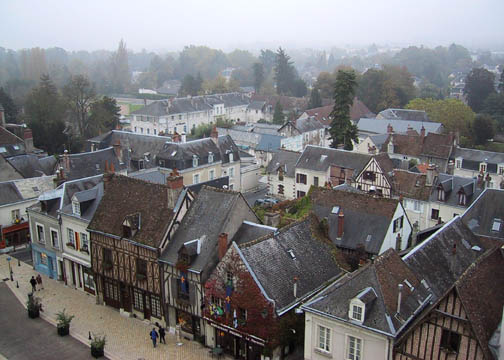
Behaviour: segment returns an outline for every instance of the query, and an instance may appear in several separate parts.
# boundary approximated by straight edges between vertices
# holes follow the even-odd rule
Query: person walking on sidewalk
[[[41,275],[39,273],[36,278],[36,281],[39,287],[39,292],[42,289],[44,289]]]
[[[156,342],[159,335],[158,334],[155,329],[154,327],[150,333],[150,336],[152,340],[153,344],[153,347],[156,348]]]
[[[165,337],[165,330],[163,326],[159,326],[160,343],[161,345],[161,343],[166,344]]]
[[[36,286],[37,282],[34,276],[32,276],[30,280],[30,283],[32,287],[32,293],[36,291]]]

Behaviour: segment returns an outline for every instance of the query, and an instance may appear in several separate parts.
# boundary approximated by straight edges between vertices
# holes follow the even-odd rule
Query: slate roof
[[[482,190],[477,184],[477,180],[470,178],[440,173],[434,180],[430,197],[430,201],[434,203],[435,202],[443,203],[450,206],[459,207],[467,207],[481,194]],[[459,204],[459,199],[458,192],[462,189],[466,195],[466,204],[463,206]],[[438,194],[437,189],[440,185],[445,191],[445,200],[441,202],[438,199]]]
[[[372,157],[371,155],[363,154],[342,150],[316,146],[308,144],[302,153],[296,165],[296,168],[301,169],[305,169],[314,171],[325,172],[331,165],[343,167],[349,169],[354,169],[354,176],[357,176],[362,170]]]
[[[295,174],[295,167],[298,160],[301,155],[301,153],[285,150],[280,150],[274,154],[265,171],[270,174],[277,172],[280,167],[283,169],[285,176],[289,177],[294,178]]]
[[[12,181],[7,181],[9,182],[0,182],[0,205],[4,205],[21,201],[24,200],[22,196],[15,185],[16,184]]]
[[[115,172],[123,171],[127,165],[123,163],[121,164],[119,159],[117,158],[113,148],[111,147],[104,149],[91,152],[64,155],[60,156],[60,166],[63,166],[65,179],[70,180],[79,179],[101,174],[105,172],[106,162],[110,167],[113,163]],[[67,167],[65,158],[67,155],[68,157],[70,167]]]
[[[141,226],[131,240],[135,242],[147,245],[156,248],[160,245],[166,233],[168,227],[173,216],[173,209],[175,206],[170,199],[169,190],[165,186],[151,183],[129,177],[118,175],[114,175],[111,179],[104,184],[104,195],[88,227],[89,232],[94,230],[120,237],[123,236],[122,225],[126,217],[136,213],[140,214],[141,222]]]
[[[377,115],[382,117],[385,119],[400,119],[410,121],[425,122],[429,122],[431,121],[426,112],[419,110],[397,109],[393,108],[389,108],[382,111]]]
[[[222,177],[195,184],[189,185],[188,184],[187,188],[190,189],[193,193],[198,194],[204,186],[211,187],[219,189],[224,189],[224,190],[229,188],[229,177],[227,176],[223,176],[225,177]]]
[[[392,126],[395,133],[406,133],[409,127],[416,131],[420,134],[422,126],[425,128],[425,133],[428,134],[432,132],[437,133],[441,133],[443,129],[443,125],[441,123],[429,122],[421,122],[402,120],[381,119],[371,118],[362,118],[355,122],[359,132],[379,134],[383,134],[387,133],[387,129],[389,124]]]
[[[61,203],[61,212],[68,214],[73,214],[72,203],[72,198],[75,194],[80,203],[98,199],[97,203],[81,205],[81,218],[90,221],[103,194],[103,175],[89,177],[65,182],[63,185],[63,195]]]
[[[485,189],[466,211],[462,216],[463,221],[475,234],[490,237],[504,239],[504,190],[490,189]],[[497,225],[494,225],[495,222],[500,223],[499,229],[497,231]]]
[[[389,249],[380,256],[372,263],[359,270],[349,274],[340,279],[303,307],[307,311],[330,317],[357,327],[363,327],[395,336],[406,326],[411,322],[416,312],[426,306],[430,296],[428,290],[420,283],[420,279],[408,267],[401,259],[395,250]],[[348,313],[351,300],[360,296],[363,303],[367,302],[364,313],[365,317],[362,324],[354,320],[349,319]],[[397,314],[398,284],[403,286],[402,291],[400,312]],[[374,293],[375,297],[370,295]]]
[[[156,92],[160,94],[177,95],[179,91],[181,86],[181,82],[178,80],[168,80],[164,82],[162,86],[156,89]]]
[[[452,287],[455,282],[477,258],[481,256],[487,248],[480,239],[464,224],[459,216],[457,216],[423,242],[418,245],[402,258],[405,262],[419,278],[425,280],[436,298],[441,298]]]
[[[80,218],[89,221],[93,218],[95,212],[103,196],[104,190],[103,182],[100,182],[92,188],[78,192],[75,192],[74,195],[80,204]],[[68,214],[73,214],[72,204],[70,203],[62,208],[61,212]]]
[[[244,244],[239,247],[242,259],[248,264],[249,271],[251,270],[256,280],[264,290],[269,298],[274,300],[277,314],[280,315],[301,300],[320,288],[327,282],[336,278],[343,274],[332,255],[329,246],[320,240],[312,236],[311,231],[310,216],[304,220],[293,224],[280,230],[272,236],[267,236],[261,239]],[[297,299],[293,294],[294,277],[297,277]]]
[[[406,198],[428,202],[432,187],[430,186],[426,186],[426,174],[421,174],[404,170],[394,170],[393,177],[393,188],[396,195],[401,195]]]
[[[504,303],[504,286],[496,286],[496,284],[504,284],[504,261],[502,249],[497,248],[487,252],[468,268],[462,276],[456,281],[456,288],[468,319],[479,343],[487,359],[493,359],[489,346],[489,342],[493,334],[501,322]]]
[[[301,98],[285,96],[277,96],[261,95],[255,94],[251,97],[251,101],[264,101],[272,110],[279,101],[284,111],[288,111],[292,110],[303,111],[307,106],[308,102],[308,98]]]
[[[260,238],[268,234],[272,234],[278,229],[276,228],[260,224],[253,223],[248,221],[244,221],[234,236],[232,241],[239,245],[241,245]]]
[[[8,163],[19,173],[25,178],[38,177],[44,175],[50,175],[54,174],[57,161],[55,157],[51,156],[40,158],[33,154],[23,154],[7,158]]]
[[[381,149],[382,147],[382,146],[388,138],[390,136],[387,134],[379,134],[375,135],[370,135],[369,137],[371,140],[375,145],[377,149]]]
[[[218,235],[228,229],[229,222],[236,220],[236,216],[240,216],[239,210],[248,209],[253,216],[255,217],[241,194],[237,192],[213,188],[204,186],[200,191],[183,218],[180,225],[166,248],[162,254],[160,260],[173,265],[177,263],[179,250],[183,244],[189,241],[200,239],[201,243],[201,249],[200,253],[191,264],[188,269],[199,272],[203,272],[202,276],[203,282],[218,262],[217,242],[218,244]],[[246,219],[240,218],[238,223],[240,224]],[[239,228],[239,224],[233,224],[232,227],[236,226],[236,230]],[[235,235],[233,233],[228,233],[229,238]]]
[[[54,176],[40,176],[40,177],[25,179],[21,179],[10,181],[0,182],[0,206],[12,203],[14,202],[38,198],[44,192],[54,189]]]
[[[278,151],[281,147],[281,140],[285,137],[275,135],[263,134],[260,135],[260,140],[258,144],[255,149],[257,151],[274,152]]]
[[[230,129],[222,128],[217,129],[220,134],[226,134],[231,137],[233,141],[243,146],[248,146],[255,150],[262,151],[276,152],[281,146],[281,141],[284,137],[277,135],[276,129],[273,129],[274,134],[262,133],[263,128],[255,128],[236,126]],[[264,131],[268,133],[272,131]]]
[[[498,168],[498,164],[504,164],[504,153],[501,153],[471,149],[462,148],[456,147],[452,157],[453,159],[460,157],[462,158],[462,168],[479,172],[479,164],[483,162],[487,162],[487,171],[491,173],[497,173]]]
[[[360,245],[364,245],[366,252],[374,254],[378,254],[380,250],[396,209],[400,205],[398,200],[379,197],[373,197],[366,194],[321,188],[319,187],[311,191],[310,198],[312,208],[319,220],[327,218],[328,223],[329,237],[336,246],[349,249],[355,249]],[[343,237],[337,238],[338,220],[338,213],[334,211],[335,207],[344,213],[344,220]]]
[[[265,101],[251,101],[249,105],[248,104],[248,109],[251,110],[262,110],[266,103]]]
[[[5,128],[1,126],[0,127],[0,146],[15,145],[23,145],[23,151],[24,149],[24,144],[23,140]]]

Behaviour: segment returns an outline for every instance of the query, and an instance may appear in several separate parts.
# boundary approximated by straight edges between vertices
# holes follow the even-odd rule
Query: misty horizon
[[[428,47],[443,46],[455,43],[474,49],[503,50],[504,46],[502,36],[504,25],[499,16],[504,12],[504,2],[492,0],[472,1],[447,1],[440,4],[433,0],[427,0],[420,4],[396,0],[391,0],[381,4],[366,0],[358,0],[350,4],[331,1],[317,1],[308,4],[295,1],[278,1],[270,4],[263,0],[252,3],[229,3],[223,0],[210,3],[194,0],[182,3],[166,3],[161,1],[133,2],[105,2],[91,1],[84,3],[49,1],[37,3],[22,0],[0,3],[0,13],[5,15],[0,23],[0,33],[5,34],[0,41],[0,47],[16,50],[37,47],[46,48],[59,47],[69,51],[115,50],[121,38],[126,42],[128,49],[138,52],[144,49],[160,53],[180,50],[189,45],[203,45],[227,51],[231,51],[237,48],[254,51],[262,48],[329,49],[333,47],[344,48],[368,46],[372,44],[389,47],[424,46]]]

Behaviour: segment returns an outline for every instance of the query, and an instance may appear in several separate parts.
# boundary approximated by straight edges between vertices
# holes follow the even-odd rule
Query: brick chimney
[[[122,147],[119,139],[117,139],[117,140],[113,145],[115,155],[118,159],[120,163],[121,162],[123,161],[123,156]]]
[[[25,146],[26,151],[29,152],[33,152],[34,149],[33,138],[32,130],[29,128],[25,128],[23,134],[23,138]]]
[[[6,126],[6,122],[4,109],[2,105],[0,103],[0,126],[4,127]]]
[[[175,190],[183,188],[184,184],[183,183],[183,177],[179,175],[177,169],[174,169],[170,174],[166,181],[166,184],[169,189],[173,189]]]
[[[425,133],[426,131],[423,125],[422,124],[421,133],[420,134],[422,138],[425,137]]]
[[[427,172],[426,181],[426,186],[432,186],[434,181],[435,175],[436,175],[435,172],[436,168],[434,164],[429,164],[426,171]]]
[[[341,239],[344,233],[344,214],[342,209],[340,209],[338,216],[338,224],[337,237]]]
[[[228,242],[228,234],[226,233],[220,233],[218,237],[218,252],[219,260],[222,260],[227,250]]]
[[[410,124],[408,124],[407,133],[407,135],[414,136],[412,135],[417,135],[417,133]]]
[[[69,172],[70,170],[70,161],[69,157],[68,150],[65,149],[64,151],[63,158],[63,166],[65,170],[65,171]]]
[[[394,132],[393,128],[390,123],[387,125],[387,133],[390,134]]]
[[[107,161],[105,161],[105,167],[103,177],[103,182],[106,183],[110,182],[114,176],[114,167],[112,163],[109,168],[109,162]]]
[[[218,143],[218,132],[216,126],[214,126],[212,130],[210,135],[212,139],[217,146]]]

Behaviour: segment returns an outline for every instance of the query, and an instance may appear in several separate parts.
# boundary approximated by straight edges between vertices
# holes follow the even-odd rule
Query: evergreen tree
[[[295,72],[293,64],[290,60],[290,58],[280,46],[276,54],[276,61],[274,70],[275,74],[276,88],[278,95],[287,95],[291,93],[292,85],[295,79]]]
[[[254,86],[255,92],[259,93],[261,87],[264,81],[264,67],[262,63],[254,63],[253,66]]]
[[[308,105],[308,109],[310,109],[317,108],[322,106],[322,101],[318,88],[316,88],[316,87],[312,89],[309,102]]]
[[[121,39],[119,44],[118,49],[112,56],[111,61],[111,75],[112,91],[119,93],[124,93],[128,88],[130,84],[131,80],[128,61],[128,55],[126,47],[126,43]]]
[[[501,70],[501,75],[500,75],[498,88],[499,92],[503,93],[504,91],[504,65],[502,65],[500,66]]]
[[[89,124],[87,130],[87,137],[93,137],[105,132],[116,128],[119,122],[120,116],[120,108],[114,98],[104,96],[103,98],[92,103],[90,109]]]
[[[6,93],[2,87],[0,87],[0,104],[3,106],[4,110],[5,119],[6,123],[16,123],[16,118],[18,113],[18,109],[11,97]]]
[[[275,106],[273,118],[273,122],[274,124],[278,124],[280,125],[284,123],[285,117],[282,106],[279,101],[278,101]]]
[[[479,113],[483,108],[484,102],[490,94],[495,93],[494,82],[495,75],[487,70],[483,68],[475,68],[467,75],[465,83],[464,93],[467,97],[468,105],[472,108],[474,112]]]
[[[332,111],[330,115],[332,119],[331,126],[329,130],[331,136],[330,138],[332,141],[330,146],[337,149],[340,145],[344,145],[344,149],[348,150],[352,150],[353,148],[352,140],[357,142],[357,127],[351,122],[350,115],[350,108],[352,106],[357,84],[355,71],[338,70],[334,91],[334,99],[335,103]]]
[[[481,114],[476,117],[473,125],[474,141],[476,145],[484,145],[488,139],[494,138],[495,130],[495,126],[493,118],[487,114]]]

